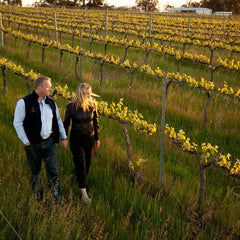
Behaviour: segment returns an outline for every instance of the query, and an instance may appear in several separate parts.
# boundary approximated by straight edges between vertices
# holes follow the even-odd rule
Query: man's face
[[[40,89],[40,95],[43,97],[48,96],[50,95],[51,87],[51,81],[49,80],[44,80],[43,84],[41,85],[39,91]]]

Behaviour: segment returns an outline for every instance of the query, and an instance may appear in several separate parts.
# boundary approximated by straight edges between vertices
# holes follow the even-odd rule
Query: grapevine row
[[[222,88],[216,87],[213,81],[208,81],[203,78],[199,81],[191,76],[186,74],[182,74],[178,72],[176,73],[167,73],[163,71],[158,67],[154,70],[148,65],[142,65],[139,68],[135,62],[131,64],[129,60],[126,60],[122,63],[119,58],[116,58],[112,56],[105,55],[92,53],[90,52],[86,52],[78,47],[72,48],[69,44],[62,45],[58,42],[52,41],[47,41],[44,39],[37,39],[39,38],[32,35],[26,35],[19,32],[13,31],[9,31],[5,29],[6,32],[11,33],[14,37],[19,38],[25,39],[31,43],[36,43],[44,47],[49,47],[54,48],[62,52],[67,52],[76,55],[98,60],[102,64],[106,63],[121,67],[127,70],[132,74],[136,72],[144,73],[152,77],[156,78],[160,78],[164,75],[166,75],[167,80],[173,82],[180,84],[184,84],[197,89],[203,90],[207,92],[214,92],[221,95],[226,96],[231,96],[236,99],[240,101],[240,89],[235,90],[226,83],[224,85]],[[239,65],[236,66],[239,67]]]
[[[127,51],[130,47],[135,48],[143,49],[148,55],[151,51],[162,54],[167,54],[174,57],[178,62],[184,59],[190,60],[194,62],[210,65],[211,59],[204,55],[200,54],[201,55],[186,53],[180,53],[180,51],[174,49],[173,47],[160,45],[158,43],[154,43],[148,42],[142,43],[138,40],[128,39],[119,39],[113,36],[112,37],[108,36],[105,37],[100,35],[88,33],[83,31],[76,30],[71,30],[63,28],[56,29],[60,34],[63,33],[72,34],[74,40],[75,35],[79,37],[87,38],[90,43],[90,52],[91,50],[91,44],[95,41],[105,42],[105,55],[106,51],[107,44],[117,44],[125,47],[125,53],[124,60],[127,56]],[[220,65],[215,67],[211,66],[212,68],[216,68],[223,67],[230,70],[239,70],[240,61],[238,61],[233,59],[225,60],[234,64],[220,64],[223,63],[221,57],[217,60]],[[21,24],[26,26],[37,27],[41,29],[48,30],[54,30],[54,27],[45,24],[43,25],[39,24],[37,25],[30,22],[21,22]],[[148,61],[146,57],[145,61],[146,65]],[[61,43],[61,37],[60,40]]]
[[[162,34],[174,37],[175,36],[186,37],[192,39],[205,40],[209,41],[213,40],[218,42],[222,41],[233,44],[238,45],[240,44],[239,36],[236,31],[230,30],[226,33],[226,31],[220,31],[214,32],[210,30],[200,30],[197,28],[192,26],[187,29],[183,28],[178,30],[174,25],[173,27],[165,26],[162,24],[157,24],[157,27],[151,26],[152,38],[154,38],[154,34]],[[101,19],[102,23],[99,22],[99,18],[96,19],[95,22],[91,20],[85,19],[77,22],[75,18],[73,23],[72,19],[62,19],[62,16],[58,16],[57,24],[61,26],[67,27],[71,27],[73,29],[78,28],[83,28],[99,30],[104,30],[105,19]],[[137,34],[140,32],[144,32],[149,31],[148,23],[144,24],[138,25],[131,23],[124,23],[124,25],[114,23],[108,19],[109,30],[112,32],[119,31],[117,32],[125,33],[129,32],[129,34],[134,33],[134,35],[145,36],[142,34]],[[12,22],[16,23],[20,25],[22,21],[23,22],[31,22],[35,26],[48,25],[52,23],[52,16],[44,19],[37,16],[26,16],[22,17],[18,16],[17,17],[9,14],[4,14],[3,20],[7,21],[8,23]]]
[[[239,178],[240,176],[240,161],[238,158],[232,165],[231,158],[231,153],[223,154],[219,151],[219,147],[216,145],[214,146],[210,143],[203,143],[199,146],[195,143],[190,141],[190,138],[186,137],[185,133],[181,128],[177,133],[174,128],[166,124],[165,127],[164,134],[173,141],[172,142],[183,150],[196,156],[199,165],[201,182],[200,187],[198,203],[198,209],[202,202],[205,192],[206,180],[206,176],[205,169],[210,166],[223,168],[225,170],[232,176]]]
[[[189,23],[189,19],[186,18],[167,17],[156,15],[151,15],[152,28],[153,32],[159,33],[160,31],[163,32],[165,28],[169,28],[172,30],[177,30],[178,27],[181,33],[185,28],[185,32],[189,35],[189,33],[198,33],[202,37],[206,32],[210,32],[209,36],[220,38],[227,32],[227,38],[231,35],[235,37],[238,43],[238,37],[240,33],[239,27],[239,23],[236,21],[230,21],[224,24],[224,30],[222,24],[222,19],[216,20],[210,19],[210,20],[195,18],[191,19],[191,23]],[[68,11],[58,10],[53,11],[51,10],[44,14],[41,10],[40,14],[36,15],[36,12],[32,14],[23,13],[19,14],[17,10],[13,13],[24,16],[26,18],[32,17],[37,18],[41,21],[45,21],[47,20],[52,22],[52,16],[48,14],[59,13],[59,17],[68,21],[76,28],[76,24],[85,24],[91,22],[91,24],[99,27],[99,21],[105,21],[105,12],[99,13],[100,12],[95,13],[91,11],[86,14],[85,12],[79,10],[74,12],[76,13],[74,14],[66,12]],[[129,29],[140,31],[144,31],[149,22],[149,16],[147,15],[141,14],[140,17],[135,14],[123,14],[108,12],[108,22],[113,31],[113,26],[121,29],[122,28],[126,30]],[[200,33],[199,30],[195,30],[197,25],[197,29],[202,29]],[[117,14],[117,20],[115,20],[116,16]]]
[[[131,29],[125,26],[124,28],[120,26],[113,31],[125,34],[129,34],[139,36],[144,39],[149,38],[162,41],[173,42],[185,44],[189,44],[203,47],[207,47],[211,49],[224,49],[228,51],[239,53],[240,46],[233,46],[234,42],[239,45],[239,39],[237,35],[237,41],[232,40],[228,38],[228,40],[222,39],[222,37],[218,37],[214,33],[214,39],[209,41],[209,37],[204,38],[202,33],[199,33],[194,36],[190,37],[191,36],[185,34],[182,36],[176,36],[178,33],[166,30],[167,35],[163,33],[164,30],[157,31],[155,28],[153,31],[155,33],[148,36],[146,34],[146,26],[142,29],[135,28]],[[85,29],[87,28],[91,30],[94,29],[97,31],[104,30],[104,23],[102,24],[99,23],[99,18],[96,20],[97,24],[91,21],[90,22],[85,20],[80,23],[74,21],[73,23],[72,18],[68,21],[66,19],[63,21],[58,21],[58,26],[70,27],[74,29],[80,28]],[[52,16],[51,19],[47,21],[43,19],[41,25],[47,25],[52,24]],[[18,22],[18,19],[13,18],[12,21]],[[236,35],[236,30],[232,30],[231,32],[235,32]],[[222,36],[221,32],[219,36]],[[25,22],[27,19],[25,17]],[[29,22],[29,16],[28,19]]]

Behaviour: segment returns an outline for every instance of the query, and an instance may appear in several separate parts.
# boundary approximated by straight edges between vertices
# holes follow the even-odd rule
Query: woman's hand
[[[67,149],[68,140],[66,139],[62,139],[61,142],[61,146],[65,149]]]

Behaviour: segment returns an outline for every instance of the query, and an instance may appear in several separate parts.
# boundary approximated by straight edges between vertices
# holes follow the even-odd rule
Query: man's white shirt
[[[47,139],[51,135],[52,131],[52,126],[53,114],[50,105],[45,103],[46,97],[42,99],[41,104],[39,98],[38,100],[41,114],[41,118],[42,126],[40,134],[43,139]],[[25,131],[23,126],[23,122],[26,116],[25,103],[23,99],[20,99],[17,103],[17,104],[14,115],[14,122],[13,124],[16,130],[17,134],[19,138],[23,143],[24,145],[28,143],[29,143],[29,139],[28,139]],[[56,104],[55,102],[56,108],[56,116],[59,128],[59,132],[62,140],[67,138],[66,133]]]

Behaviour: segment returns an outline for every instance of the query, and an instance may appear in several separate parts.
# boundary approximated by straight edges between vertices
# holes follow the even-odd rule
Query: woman
[[[91,163],[94,148],[100,148],[99,131],[99,127],[98,114],[96,108],[96,104],[91,97],[92,90],[90,85],[86,83],[81,83],[76,90],[76,95],[72,102],[67,105],[65,115],[64,125],[67,135],[71,121],[70,144],[70,148],[72,153],[76,171],[77,176],[77,180],[82,194],[82,200],[87,203],[91,202],[91,200],[88,196],[86,189],[86,180]]]

